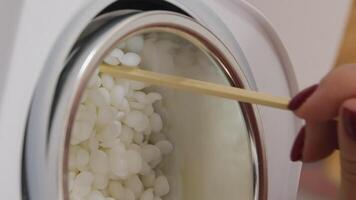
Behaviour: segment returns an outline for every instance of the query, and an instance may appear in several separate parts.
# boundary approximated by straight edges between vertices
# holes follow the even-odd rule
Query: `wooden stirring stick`
[[[121,66],[115,67],[105,64],[100,64],[100,71],[111,75],[115,77],[125,78],[148,83],[155,85],[170,87],[175,89],[188,91],[226,98],[236,100],[247,103],[256,104],[282,109],[286,109],[290,99],[282,97],[278,97],[258,92],[227,86],[181,77],[169,75],[162,74],[131,67],[125,66]]]

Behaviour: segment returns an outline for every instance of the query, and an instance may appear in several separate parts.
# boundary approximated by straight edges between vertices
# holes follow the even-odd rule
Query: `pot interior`
[[[95,97],[87,97],[96,93],[91,91],[102,88],[111,95],[112,91],[103,84],[103,74],[93,74],[101,79],[101,83],[86,89],[79,107],[84,108],[89,105],[94,109],[95,119],[90,130],[89,138],[80,142],[76,141],[72,142],[76,133],[72,133],[71,140],[69,161],[70,187],[72,187],[78,174],[84,171],[92,172],[92,166],[76,167],[73,149],[81,148],[87,152],[90,160],[93,152],[99,150],[109,155],[111,150],[115,145],[120,144],[126,150],[130,149],[133,143],[141,148],[145,145],[150,144],[154,145],[159,141],[162,134],[173,146],[173,150],[170,154],[162,156],[161,162],[150,170],[155,171],[155,175],[163,174],[167,177],[170,189],[168,194],[160,197],[165,200],[205,200],[228,199],[253,199],[256,180],[252,150],[251,136],[241,106],[238,102],[221,98],[181,91],[158,86],[146,86],[138,90],[132,88],[133,81],[126,81],[112,76],[115,85],[125,84],[128,89],[124,97],[129,103],[129,111],[112,104],[112,98],[105,107],[111,107],[115,113],[123,113],[120,117],[112,119],[118,121],[121,125],[120,133],[124,126],[130,127],[137,134],[143,134],[143,141],[134,140],[129,144],[123,144],[122,139],[122,133],[116,135],[114,139],[118,143],[112,144],[103,144],[102,133],[106,125],[102,122],[98,123],[98,117],[101,107],[92,102]],[[226,70],[219,60],[201,44],[174,32],[161,30],[150,30],[131,34],[115,47],[124,53],[133,52],[140,56],[141,60],[139,64],[140,68],[162,73],[181,76],[225,85],[229,85],[234,81],[226,75]],[[142,92],[146,95],[152,92],[162,94],[162,99],[153,103],[154,112],[161,116],[163,123],[163,128],[158,131],[139,131],[129,125],[125,119],[129,113],[135,110],[144,113],[143,108],[133,94],[137,92]],[[109,182],[120,182],[123,187],[127,186],[126,179],[137,174],[131,174],[127,176],[114,176],[110,170],[106,175]],[[107,197],[113,197],[107,187],[101,188],[91,185],[91,190],[97,190]],[[90,147],[90,140],[93,136],[97,140],[98,145],[96,150]],[[70,198],[74,200],[73,189],[69,188]],[[75,123],[81,121],[79,109]],[[144,191],[152,187],[155,195],[154,186],[144,187]],[[132,38],[140,38],[139,41],[132,42]],[[137,173],[138,177],[142,180],[143,174]],[[139,195],[134,198],[140,199]]]

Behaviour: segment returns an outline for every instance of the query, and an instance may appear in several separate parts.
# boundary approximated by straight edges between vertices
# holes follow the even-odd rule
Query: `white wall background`
[[[316,83],[333,65],[338,52],[339,44],[343,35],[343,31],[347,20],[352,1],[350,0],[246,0],[261,10],[270,21],[280,36],[288,51],[296,72],[300,88]]]

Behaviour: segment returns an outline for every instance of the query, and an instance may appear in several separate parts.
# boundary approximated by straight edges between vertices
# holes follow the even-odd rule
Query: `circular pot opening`
[[[180,91],[111,76],[100,71],[100,66],[105,65],[115,68],[121,65],[127,65],[161,73],[175,75],[237,87],[249,88],[237,62],[221,41],[196,21],[184,15],[166,11],[155,11],[143,12],[131,11],[108,13],[93,21],[74,47],[62,74],[57,89],[51,114],[47,146],[47,169],[50,176],[46,182],[52,194],[62,199],[152,199],[152,194],[155,199],[173,200],[178,199],[192,200],[203,199],[264,199],[266,172],[258,126],[255,117],[256,113],[251,105],[215,97]]]

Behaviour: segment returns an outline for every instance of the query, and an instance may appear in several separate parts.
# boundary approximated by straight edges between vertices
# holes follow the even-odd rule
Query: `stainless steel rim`
[[[34,170],[44,170],[44,174],[49,176],[45,183],[48,189],[48,197],[58,196],[58,199],[68,199],[67,195],[66,172],[69,139],[72,123],[83,91],[87,82],[105,55],[119,43],[127,37],[147,31],[158,30],[172,33],[179,35],[188,40],[209,54],[221,67],[233,86],[240,87],[249,88],[248,82],[243,75],[241,68],[238,63],[226,47],[210,32],[198,23],[187,17],[176,13],[163,11],[151,11],[132,15],[124,19],[118,18],[118,15],[110,15],[110,20],[105,24],[100,27],[93,37],[88,37],[84,44],[79,44],[73,51],[72,57],[62,75],[63,80],[59,84],[57,95],[52,98],[56,103],[52,112],[52,120],[48,126],[48,137],[46,141],[43,169],[31,169]],[[257,119],[258,112],[255,107],[247,104],[240,104],[247,124],[251,141],[251,148],[254,170],[254,199],[265,199],[267,188],[267,173],[263,148],[262,141],[260,137],[261,128]],[[36,127],[29,125],[27,132],[32,133],[36,132]],[[33,117],[30,112],[29,120]],[[25,152],[29,155],[33,152]],[[32,137],[29,133],[27,137]]]

